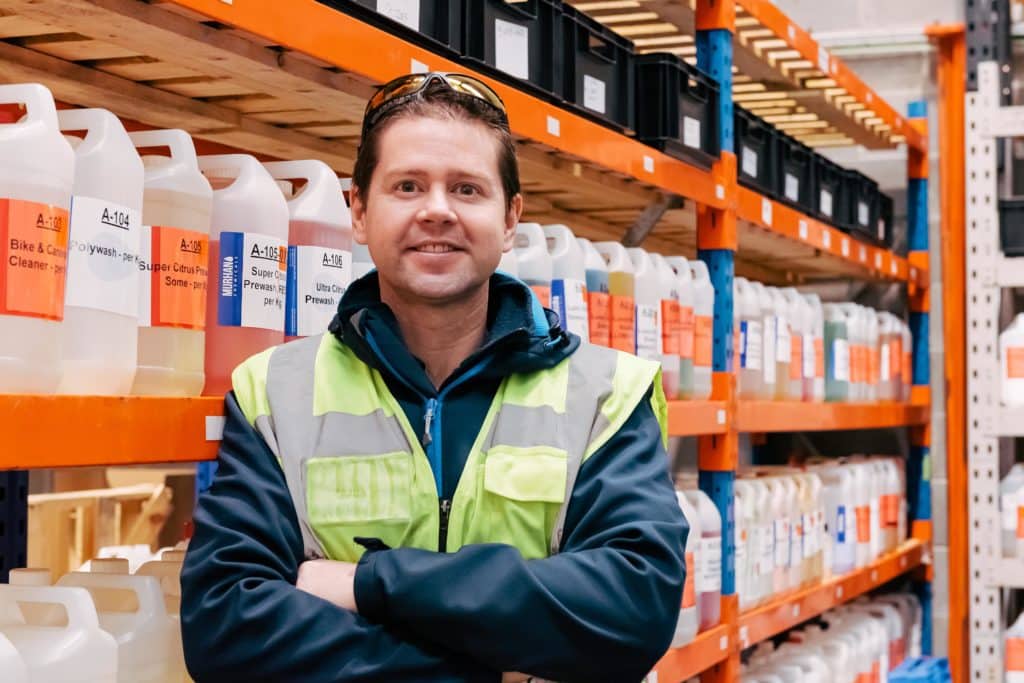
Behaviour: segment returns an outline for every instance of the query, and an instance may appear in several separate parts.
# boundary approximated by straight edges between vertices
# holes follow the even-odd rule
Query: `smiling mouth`
[[[459,250],[451,245],[447,244],[433,243],[435,244],[425,244],[414,247],[413,250],[420,253],[439,254],[448,253],[457,251]]]

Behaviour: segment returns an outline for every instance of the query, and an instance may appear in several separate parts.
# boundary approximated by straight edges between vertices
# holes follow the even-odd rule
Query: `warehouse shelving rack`
[[[723,516],[723,623],[684,647],[668,652],[652,674],[661,683],[681,681],[698,673],[705,683],[737,679],[740,650],[911,571],[927,575],[931,536],[930,496],[916,495],[912,538],[896,552],[854,572],[739,614],[733,564],[733,491],[741,432],[806,431],[908,426],[914,444],[907,470],[921,475],[908,486],[927,488],[930,411],[928,354],[927,129],[922,105],[901,116],[771,4],[758,0],[653,1],[672,18],[644,36],[691,34],[695,59],[721,85],[721,160],[708,171],[688,165],[514,87],[488,79],[507,103],[520,157],[529,220],[569,223],[584,237],[625,241],[665,253],[694,253],[708,264],[716,290],[712,400],[670,404],[670,434],[698,437],[700,485],[712,498]],[[468,70],[449,60],[312,0],[225,2],[221,0],[6,0],[0,14],[0,80],[43,82],[67,105],[104,107],[140,126],[185,127],[203,150],[232,148],[277,158],[318,157],[343,174],[351,171],[363,106],[374,85],[411,70]],[[732,370],[733,276],[738,273],[775,284],[796,284],[840,277],[904,284],[911,299],[915,387],[910,403],[826,405],[737,401]],[[799,92],[832,137],[804,139],[818,145],[859,143],[871,148],[908,145],[910,255],[906,258],[862,242],[778,202],[737,185],[731,125],[734,93],[753,92],[770,80],[765,90],[785,108],[786,92]],[[190,398],[0,396],[0,428],[6,435],[0,468],[11,470],[0,482],[0,573],[25,561],[25,469],[110,464],[138,464],[213,460],[223,424],[221,398]]]

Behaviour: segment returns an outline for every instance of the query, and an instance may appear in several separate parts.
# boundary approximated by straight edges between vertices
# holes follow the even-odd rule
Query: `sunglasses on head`
[[[454,92],[472,97],[483,102],[497,110],[507,125],[507,112],[503,101],[491,87],[474,77],[456,73],[438,72],[408,74],[397,78],[380,87],[368,102],[364,113],[363,126],[363,135],[378,122],[385,113],[404,103],[417,98],[431,84],[436,82],[441,83]]]

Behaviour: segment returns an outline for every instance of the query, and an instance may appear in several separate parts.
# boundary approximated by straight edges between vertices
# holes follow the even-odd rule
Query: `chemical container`
[[[0,634],[13,645],[27,668],[28,680],[34,683],[115,683],[118,679],[118,646],[114,638],[100,627],[96,608],[88,591],[82,588],[21,586],[0,584]],[[33,614],[42,617],[43,621],[33,620]]]
[[[792,586],[790,572],[791,567],[792,537],[791,529],[795,486],[791,491],[784,476],[767,476],[764,481],[769,490],[771,517],[773,524],[774,569],[772,575],[772,594],[779,595],[788,591]]]
[[[24,661],[16,648],[7,637],[0,633],[0,669],[3,673],[5,683],[29,683],[28,670]]]
[[[43,587],[52,585],[52,574],[50,570],[46,568],[17,568],[9,570],[8,583],[11,585]]]
[[[170,645],[170,655],[172,674],[171,680],[182,683],[190,683],[191,679],[188,674],[185,666],[180,621],[180,609],[181,597],[180,576],[182,568],[182,562],[176,561],[157,560],[144,563],[135,573],[139,576],[150,576],[155,578],[159,581],[164,600],[165,608],[172,623]]]
[[[825,547],[826,553],[823,558],[826,574],[842,575],[852,571],[856,563],[856,531],[853,527],[855,515],[854,510],[854,475],[850,468],[835,463],[816,470],[823,483],[823,498],[825,506]]]
[[[893,401],[896,394],[893,371],[891,360],[891,346],[893,342],[893,332],[895,325],[893,316],[885,311],[876,313],[878,332],[878,375],[877,398],[882,401]]]
[[[809,381],[811,389],[811,400],[819,402],[825,400],[825,368],[826,364],[824,340],[825,332],[825,317],[822,304],[817,294],[808,294],[803,296],[811,308],[809,332],[805,338],[804,366],[805,392]]]
[[[351,216],[334,171],[323,162],[315,160],[264,163],[264,167],[275,180],[287,182],[290,192],[285,194],[289,212],[289,238],[288,242],[285,317],[285,335],[289,338],[323,335],[336,313],[342,296],[352,280],[352,233]]]
[[[695,638],[699,628],[699,616],[697,600],[701,578],[699,572],[702,567],[698,560],[702,549],[701,518],[687,496],[682,492],[677,490],[676,495],[678,503],[689,525],[684,551],[685,555],[686,574],[679,618],[671,647],[679,647],[690,642]]]
[[[776,193],[778,164],[776,158],[777,144],[776,140],[777,132],[775,128],[755,115],[739,106],[734,106],[734,131],[738,171],[738,179],[741,184],[757,191],[772,199]]]
[[[553,262],[547,247],[546,237],[543,229],[538,223],[521,223],[517,226],[514,240],[519,278],[531,288],[542,306],[551,309],[551,287],[553,276]]]
[[[1017,406],[1024,405],[1024,312],[1017,315],[1009,326],[999,335],[1000,363],[1001,382],[1002,388],[1001,394],[1003,404],[1010,406]]]
[[[138,358],[132,393],[141,395],[196,396],[201,395],[205,381],[206,310],[209,286],[209,240],[213,195],[210,185],[199,169],[192,138],[183,130],[153,130],[128,134],[141,156],[144,168],[144,186],[139,266],[138,335]]]
[[[783,292],[777,288],[766,288],[772,300],[775,313],[775,391],[774,398],[778,400],[787,400],[791,398],[790,391],[790,370],[792,359],[792,350],[791,346],[792,338],[791,330],[792,318],[789,302]]]
[[[84,588],[89,592],[95,605],[100,627],[114,637],[117,643],[118,658],[117,683],[165,683],[171,676],[172,670],[170,657],[174,626],[166,611],[159,581],[153,577],[73,572],[64,576],[57,582],[57,586]]]
[[[880,329],[877,313],[873,310],[865,308],[863,312],[867,331],[867,388],[865,400],[874,401],[879,400],[880,382]]]
[[[139,280],[138,259],[140,250],[144,171],[142,162],[121,122],[111,112],[101,109],[71,109],[58,112],[61,130],[75,151],[75,176],[68,247],[67,274],[64,308],[61,379],[57,392],[69,394],[125,395],[131,391],[137,364]]]
[[[754,499],[754,509],[761,512],[755,514],[753,531],[756,535],[756,540],[751,547],[752,553],[751,581],[757,585],[754,590],[757,597],[755,604],[761,604],[773,595],[773,580],[775,563],[774,534],[774,520],[771,515],[762,513],[770,509],[772,491],[762,478],[753,477],[749,480]]]
[[[619,242],[598,242],[593,245],[605,261],[608,271],[610,301],[611,339],[612,348],[631,353],[636,353],[636,289],[633,263],[625,247]]]
[[[503,272],[507,275],[518,278],[518,267],[516,255],[514,249],[503,252],[501,258],[497,267],[497,271]]]
[[[832,402],[846,402],[850,396],[850,337],[847,318],[841,305],[827,303],[824,307],[825,325],[826,373],[825,400]]]
[[[678,397],[681,383],[681,370],[680,341],[682,334],[681,308],[678,278],[664,257],[659,254],[650,254],[650,258],[653,263],[658,283],[660,301],[662,382],[666,397],[671,400]]]
[[[1024,541],[1024,463],[1015,463],[1000,483],[1001,534],[1002,556],[1007,557],[1016,557],[1022,554],[1019,547]]]
[[[775,389],[777,376],[776,365],[776,352],[778,317],[775,301],[771,295],[768,288],[758,282],[752,282],[751,284],[758,297],[758,301],[762,316],[762,361],[761,365],[763,374],[760,399],[769,400],[775,398]]]
[[[353,272],[352,281],[360,279],[375,269],[375,265],[370,254],[368,247],[364,244],[360,244],[354,241],[352,246],[353,256]]]
[[[864,463],[848,463],[853,475],[854,495],[854,518],[856,539],[855,552],[855,566],[859,568],[868,564],[872,560],[871,549],[872,540],[871,517],[872,485],[870,468]]]
[[[722,521],[718,510],[706,493],[696,488],[689,488],[683,492],[696,510],[700,520],[701,546],[699,565],[700,580],[698,584],[698,594],[697,599],[700,615],[700,632],[718,625],[720,618],[722,556]]]
[[[738,399],[759,399],[763,397],[764,385],[763,356],[763,320],[760,301],[756,290],[749,281],[737,276],[734,280],[734,296],[735,316],[739,321],[740,335],[738,357],[739,355]]]
[[[623,130],[634,130],[634,47],[632,42],[571,5],[565,4],[562,9],[562,41],[564,73],[562,81],[564,100],[582,113],[601,122]]]
[[[216,287],[209,290],[207,313],[206,374],[205,395],[221,395],[231,388],[230,372],[243,360],[283,341],[287,262],[288,206],[280,190],[264,167],[251,155],[199,156],[199,167],[215,191],[211,224],[210,272],[216,279]]]
[[[713,325],[715,301],[715,290],[710,278],[707,266],[702,260],[691,260],[689,266],[693,277],[694,297],[694,386],[693,399],[702,400],[710,397],[712,388],[712,373]]]
[[[580,337],[583,342],[589,342],[589,321],[588,317],[585,256],[571,230],[566,225],[547,225],[543,229],[552,264],[551,307],[558,315],[563,328]]]
[[[843,169],[821,155],[816,155],[814,164],[815,176],[815,214],[819,219],[836,226],[840,226],[844,223],[846,200],[846,192],[844,188],[845,175]]]
[[[0,105],[21,105],[22,116],[17,122],[0,124],[0,209],[8,218],[5,237],[0,246],[0,393],[43,394],[55,392],[60,381],[61,355],[61,321],[64,316],[65,278],[72,188],[75,175],[74,151],[60,133],[54,101],[49,90],[38,84],[0,85]]]
[[[735,525],[734,529],[735,587],[741,612],[756,603],[757,595],[757,588],[752,575],[753,558],[751,548],[753,527],[756,522],[755,494],[750,483],[743,479],[736,479],[734,486],[734,503]]]
[[[791,287],[780,290],[785,301],[788,314],[790,337],[790,344],[789,380],[786,395],[787,400],[800,401],[807,401],[811,399],[810,390],[805,394],[805,384],[804,380],[805,368],[805,337],[808,336],[809,320],[813,314],[808,303],[804,300],[796,289]]]
[[[601,255],[589,240],[582,238],[576,238],[583,254],[586,277],[587,302],[589,330],[589,339],[591,343],[607,347],[611,346],[611,316],[608,267]]]
[[[672,53],[656,53],[636,55],[636,101],[645,103],[637,108],[636,117],[637,136],[640,140],[663,151],[669,155],[708,169],[720,155],[719,114],[719,87],[717,81]]]
[[[664,257],[664,260],[673,272],[676,279],[676,289],[679,305],[679,329],[678,342],[680,363],[679,382],[679,397],[685,399],[695,398],[694,371],[695,339],[695,286],[693,278],[693,272],[687,259],[680,256]]]
[[[627,252],[633,265],[635,287],[636,323],[635,333],[636,355],[647,360],[661,361],[662,353],[661,289],[654,263],[647,252],[639,248],[628,248]]]

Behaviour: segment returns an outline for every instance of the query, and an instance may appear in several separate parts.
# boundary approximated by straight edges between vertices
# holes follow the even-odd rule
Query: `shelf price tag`
[[[827,228],[823,228],[822,233],[822,244],[825,249],[831,249],[831,233]]]
[[[806,241],[808,238],[809,233],[809,229],[807,221],[801,220],[799,222],[799,238]]]
[[[720,646],[720,651],[726,651],[728,648],[729,640],[727,634],[720,637],[719,648]]]
[[[841,252],[844,257],[849,257],[850,251],[850,244],[849,239],[844,237],[841,241]]]
[[[872,570],[870,577],[871,582],[874,583],[878,581],[878,571],[876,570]]]
[[[867,250],[865,246],[861,245],[859,248],[859,260],[864,264],[867,260]]]
[[[894,257],[890,262],[890,271],[892,275],[897,275],[898,271],[898,265]]]
[[[416,74],[417,73],[428,73],[430,70],[428,65],[415,59],[411,59],[410,68],[410,73]]]
[[[726,421],[726,411],[723,409],[719,409],[717,412],[717,423],[720,425],[724,425]]]
[[[716,184],[715,188],[716,198],[720,200],[725,200],[725,190],[724,186],[720,184]]]
[[[650,173],[654,173],[654,159],[647,155],[643,155],[643,168],[645,172]]]
[[[792,616],[795,620],[799,617],[800,613],[800,606],[798,603],[792,605],[792,611],[791,609]]]
[[[222,441],[226,420],[225,416],[205,416],[205,439],[208,441]]]
[[[843,586],[839,585],[841,586],[837,586],[835,595],[837,600],[841,600],[843,597],[844,593]]]
[[[876,252],[875,257],[875,268],[881,271],[882,267],[882,256],[881,252]]]
[[[911,266],[910,271],[910,279],[916,281],[917,279],[917,269]]]
[[[749,631],[747,626],[741,626],[739,630],[739,635],[738,635],[741,647],[741,648],[746,649],[749,645]]]
[[[818,51],[818,68],[826,75],[830,75],[830,56],[827,50],[824,46],[819,46]]]
[[[772,226],[772,201],[766,198],[762,198],[762,220],[766,226]]]
[[[555,117],[548,115],[546,120],[547,133],[555,137],[560,137],[560,120]]]
[[[900,559],[900,568],[902,569],[906,568],[908,562],[906,556],[901,556]]]

